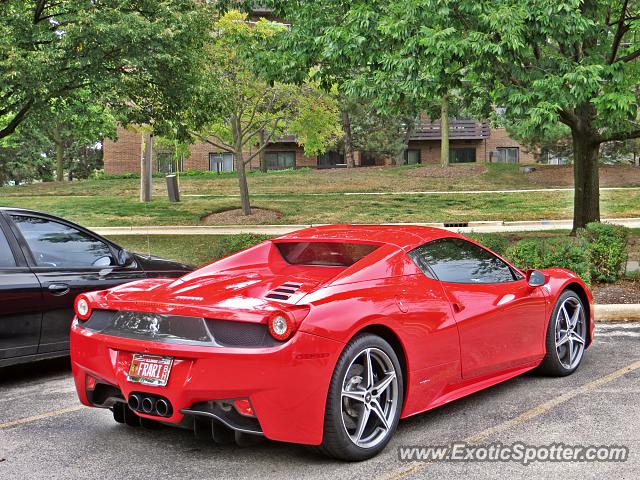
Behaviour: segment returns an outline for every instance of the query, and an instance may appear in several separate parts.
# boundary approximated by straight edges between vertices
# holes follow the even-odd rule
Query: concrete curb
[[[594,314],[596,323],[601,322],[625,322],[640,321],[640,304],[605,304],[601,305],[597,304],[594,307]]]
[[[246,233],[281,235],[305,228],[323,225],[321,224],[296,224],[291,225],[212,225],[190,226],[132,226],[110,227],[90,227],[90,229],[101,235],[219,235]],[[465,227],[457,226],[464,222],[457,223],[452,222],[450,227],[442,223],[386,223],[386,225],[410,225],[434,227],[441,228],[461,233],[515,232],[524,231],[559,230],[572,230],[572,220],[544,220],[540,221],[469,221]],[[640,228],[640,218],[614,218],[601,220],[605,222],[618,224],[633,228]]]

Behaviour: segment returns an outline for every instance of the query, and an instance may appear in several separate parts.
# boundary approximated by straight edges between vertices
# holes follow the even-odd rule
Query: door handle
[[[460,313],[463,309],[464,311],[464,306],[456,302],[452,302],[452,306],[455,313]]]
[[[51,294],[57,296],[61,296],[67,294],[70,290],[69,286],[67,284],[55,283],[48,286],[48,289]]]

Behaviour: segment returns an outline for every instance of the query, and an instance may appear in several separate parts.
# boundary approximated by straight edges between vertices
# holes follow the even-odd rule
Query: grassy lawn
[[[277,211],[281,216],[273,223],[288,224],[329,223],[434,222],[484,220],[530,220],[572,218],[572,192],[526,192],[527,189],[557,186],[566,187],[568,170],[564,167],[539,166],[540,177],[520,174],[517,165],[489,165],[453,166],[449,169],[434,167],[403,167],[344,169],[317,171],[305,169],[264,174],[252,173],[249,177],[253,206]],[[198,196],[184,196],[181,203],[171,204],[167,201],[163,178],[154,178],[155,199],[146,205],[138,202],[139,180],[134,178],[90,180],[68,183],[45,183],[16,187],[0,187],[0,204],[36,209],[59,215],[87,226],[199,225],[206,214],[239,207],[239,198],[226,196],[237,194],[237,178],[233,175],[200,174],[184,176],[181,181],[182,193]],[[601,192],[602,217],[625,217],[640,216],[640,188],[625,191],[609,190]],[[340,195],[345,192],[389,192],[426,190],[451,191],[446,194],[422,195]],[[617,184],[624,180],[628,186],[640,185],[640,169],[613,171]],[[454,192],[467,189],[476,190],[516,189],[523,192],[512,194],[481,193],[467,194]],[[554,185],[554,178],[563,178],[559,185]]]
[[[286,194],[358,192],[438,191],[523,189],[564,187],[571,186],[571,167],[537,166],[537,171],[532,174],[520,174],[518,165],[498,164],[480,165],[453,165],[447,169],[430,166],[374,167],[350,169],[272,171],[268,173],[252,172],[248,175],[249,188],[252,194],[260,195],[273,193]],[[62,195],[85,196],[138,196],[139,178],[108,179],[86,180],[69,184],[52,182],[15,187],[0,187],[0,199],[18,196],[58,196]],[[237,177],[233,174],[216,175],[210,171],[194,175],[182,175],[180,181],[181,193],[188,195],[234,195],[238,193]],[[608,169],[601,172],[603,186],[640,186],[640,170],[627,167],[623,175],[609,175]],[[154,195],[166,197],[166,185],[163,177],[154,177]]]
[[[275,223],[286,224],[331,223],[433,222],[483,220],[530,220],[572,218],[572,194],[568,192],[525,192],[516,194],[476,194],[353,196],[323,195],[316,196],[286,195],[274,197],[254,197],[253,206],[276,210],[282,215]],[[126,195],[75,197],[43,196],[5,197],[0,200],[0,204],[36,209],[59,215],[87,226],[152,225],[199,225],[204,214],[240,206],[237,198],[188,197],[178,204],[171,204],[163,198],[157,198],[147,204],[140,204],[136,196]],[[640,215],[640,190],[625,191],[606,191],[601,193],[601,209],[603,217],[631,217]]]

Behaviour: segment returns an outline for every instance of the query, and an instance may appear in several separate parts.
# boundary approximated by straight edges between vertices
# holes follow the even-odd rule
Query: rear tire
[[[560,377],[572,374],[581,364],[588,338],[588,322],[584,306],[579,296],[573,290],[565,290],[558,298],[549,320],[546,337],[546,354],[538,368],[539,372],[546,375]]]
[[[397,427],[403,403],[403,375],[398,358],[392,347],[383,338],[370,334],[358,334],[347,345],[339,358],[330,383],[325,414],[323,442],[316,450],[325,455],[348,461],[362,461],[373,457],[385,448]]]

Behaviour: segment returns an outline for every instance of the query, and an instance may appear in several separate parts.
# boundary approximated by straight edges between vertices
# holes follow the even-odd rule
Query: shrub
[[[587,250],[590,274],[593,279],[602,282],[614,282],[624,274],[628,257],[627,251],[629,231],[626,227],[604,223],[594,222],[587,225],[585,229],[579,231],[578,237],[584,239],[588,246]]]
[[[257,244],[272,237],[268,235],[250,234],[239,234],[235,235],[223,236],[217,241],[213,250],[213,254],[214,258],[220,258]]]
[[[509,241],[506,236],[498,234],[492,233],[472,233],[466,236],[478,242],[499,255],[504,256],[507,249],[509,245]]]
[[[528,239],[523,239],[508,248],[505,253],[506,258],[515,265],[524,270],[542,268],[543,262],[542,244],[540,240]]]
[[[524,270],[529,269],[541,269],[555,267],[562,267],[573,271],[589,285],[591,279],[586,242],[584,240],[565,237],[550,239],[527,239],[521,240],[507,249],[506,258],[515,265]]]

